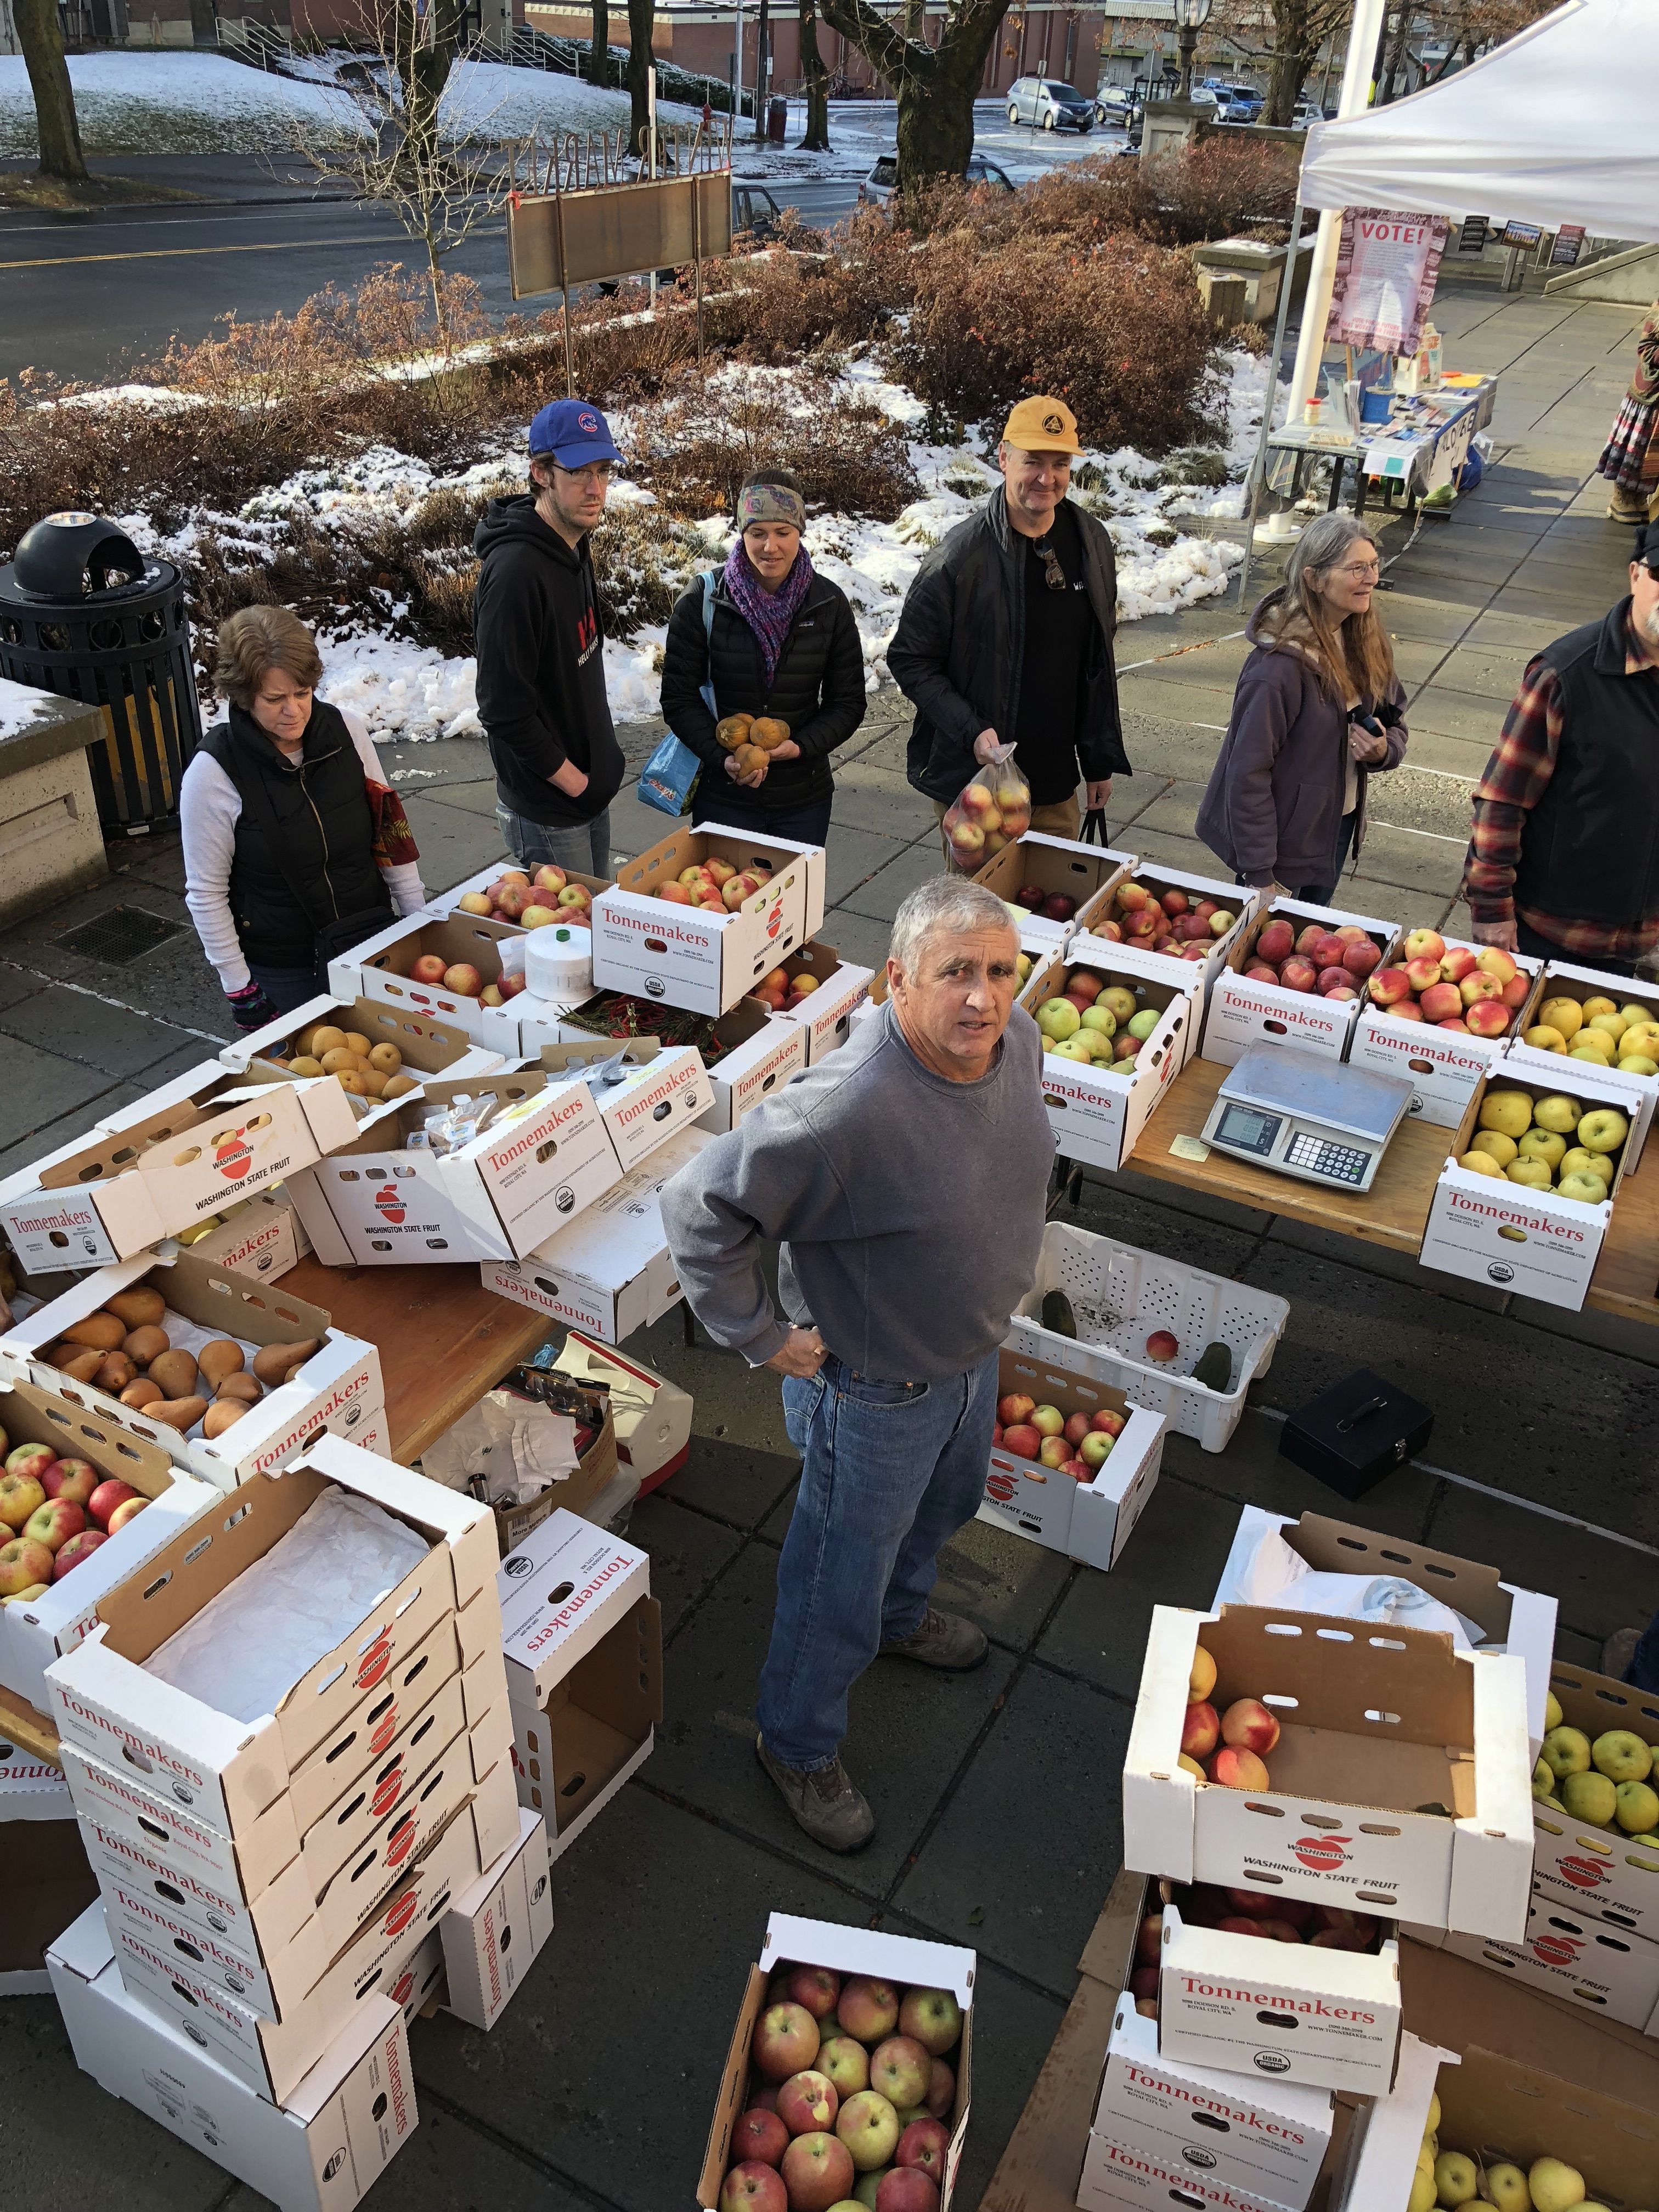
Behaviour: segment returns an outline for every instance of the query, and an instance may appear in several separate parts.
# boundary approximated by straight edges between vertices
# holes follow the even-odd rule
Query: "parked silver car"
[[[884,206],[892,197],[896,187],[896,155],[890,153],[878,158],[867,177],[858,186],[858,198],[861,204]],[[999,166],[976,153],[971,155],[963,179],[969,188],[983,185],[1010,191],[1015,189],[1010,178]]]
[[[1030,76],[1018,79],[1009,87],[1007,112],[1011,125],[1028,124],[1047,130],[1073,129],[1085,134],[1091,129],[1095,116],[1094,100],[1067,83]]]

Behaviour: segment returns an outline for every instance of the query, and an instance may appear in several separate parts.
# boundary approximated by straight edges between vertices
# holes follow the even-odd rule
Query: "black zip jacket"
[[[776,813],[827,798],[834,787],[830,754],[860,726],[867,711],[862,648],[851,607],[838,586],[816,574],[784,642],[771,687],[766,687],[760,644],[731,599],[723,572],[716,577],[711,641],[705,629],[702,577],[676,603],[668,628],[661,682],[661,712],[672,732],[705,762],[711,772],[700,787],[708,800],[726,787],[739,791],[724,775],[725,753],[714,737],[716,720],[702,700],[701,687],[712,678],[719,718],[739,713],[776,717],[787,722],[803,757],[771,765],[759,790],[741,788],[742,806]]]
[[[236,785],[243,801],[236,830],[228,898],[245,956],[264,968],[309,968],[316,962],[318,932],[337,922],[362,918],[360,940],[393,921],[396,909],[373,851],[374,824],[360,754],[337,708],[314,699],[298,767],[292,769],[249,714],[233,705],[228,720],[206,732],[202,746]],[[268,800],[281,841],[281,860],[274,851],[266,809],[256,800],[261,792]]]
[[[621,786],[625,767],[607,704],[603,645],[588,540],[574,550],[537,514],[532,494],[492,500],[474,535],[480,566],[475,603],[477,703],[495,768],[499,800],[508,811],[539,823],[570,827],[591,821],[608,805]],[[567,760],[587,775],[588,783],[579,797],[570,798],[550,780]]]
[[[906,755],[908,781],[928,796],[949,804],[975,773],[974,744],[981,731],[992,727],[1005,744],[1017,733],[1024,645],[1025,541],[1008,524],[1005,493],[998,487],[981,511],[954,528],[924,560],[909,589],[887,658],[890,672],[917,712]],[[1115,564],[1109,534],[1096,517],[1077,507],[1087,586],[1098,630],[1085,669],[1077,739],[1079,765],[1085,781],[1132,773],[1122,736],[1112,647],[1116,623]]]

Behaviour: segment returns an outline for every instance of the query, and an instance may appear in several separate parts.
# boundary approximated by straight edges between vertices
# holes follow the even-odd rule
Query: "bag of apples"
[[[1031,801],[1029,785],[1013,763],[1014,744],[999,746],[946,811],[941,822],[951,871],[972,876],[1007,844],[1024,836],[1030,825]]]

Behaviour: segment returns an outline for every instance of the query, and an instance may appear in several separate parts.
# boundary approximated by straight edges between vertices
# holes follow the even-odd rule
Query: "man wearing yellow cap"
[[[1073,459],[1081,453],[1074,416],[1060,400],[1036,397],[1013,407],[997,453],[1004,483],[979,513],[959,525],[928,555],[911,585],[887,659],[892,675],[917,712],[908,750],[908,779],[943,812],[998,745],[1012,741],[1033,796],[1032,829],[1074,838],[1079,828],[1079,781],[1090,810],[1105,805],[1114,775],[1131,773],[1122,739],[1112,646],[1117,614],[1113,544],[1103,525],[1067,499]]]

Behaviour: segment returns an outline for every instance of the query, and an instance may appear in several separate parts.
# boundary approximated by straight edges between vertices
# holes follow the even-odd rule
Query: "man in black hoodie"
[[[609,805],[622,781],[624,764],[610,714],[589,534],[603,515],[612,468],[622,462],[602,413],[585,400],[551,403],[537,414],[529,430],[531,492],[492,501],[474,537],[481,563],[476,596],[477,696],[497,781],[497,818],[510,854],[526,869],[547,862],[607,879],[611,875]]]

